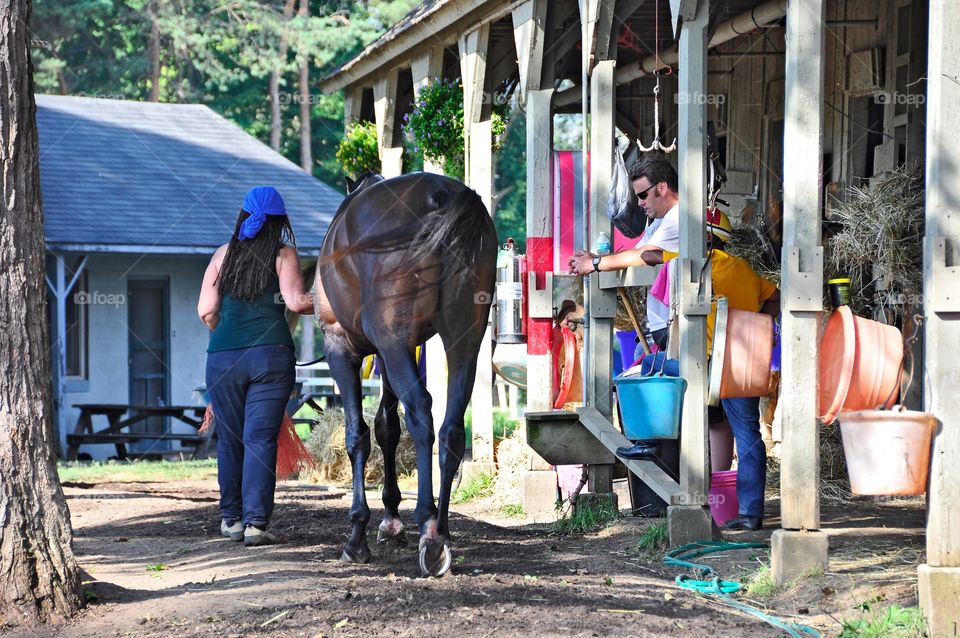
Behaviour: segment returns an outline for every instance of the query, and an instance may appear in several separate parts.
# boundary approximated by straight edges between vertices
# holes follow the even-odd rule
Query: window
[[[66,298],[66,316],[65,349],[66,377],[76,379],[87,379],[87,332],[89,301],[87,282],[87,273],[83,272],[78,278],[72,289],[68,291]]]

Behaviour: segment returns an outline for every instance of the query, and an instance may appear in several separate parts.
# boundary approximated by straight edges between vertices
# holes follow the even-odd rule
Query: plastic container
[[[819,411],[825,425],[832,424],[840,411],[858,411],[892,406],[897,399],[903,355],[903,342],[901,332],[896,328],[854,315],[848,306],[839,306],[832,314],[825,327],[820,344],[819,383]]]
[[[687,384],[683,378],[662,376],[658,374],[653,376],[619,376],[615,380],[620,408],[624,436],[631,440],[678,439],[683,397]]]
[[[711,486],[709,492],[708,500],[712,517],[718,526],[722,526],[728,521],[738,516],[738,507],[739,507],[736,488],[737,480],[737,470],[713,472],[711,476]]]
[[[635,330],[627,331],[616,331],[616,335],[620,346],[620,359],[624,370],[630,367],[635,359],[634,354],[637,344],[637,334]]]
[[[709,378],[709,405],[718,405],[721,398],[755,397],[767,395],[769,389],[773,343],[773,319],[768,315],[729,308],[726,298],[722,297],[718,300]]]
[[[918,495],[925,493],[928,480],[932,438],[937,424],[937,419],[929,413],[901,409],[889,410],[873,410],[842,412],[839,418],[845,456],[853,494],[899,496]]]

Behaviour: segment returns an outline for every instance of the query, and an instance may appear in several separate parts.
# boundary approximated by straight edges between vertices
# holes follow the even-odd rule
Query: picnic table
[[[76,460],[81,444],[115,444],[118,459],[125,459],[129,456],[125,445],[145,440],[166,441],[177,441],[194,447],[194,458],[210,437],[193,432],[185,434],[168,432],[135,432],[129,430],[130,426],[140,423],[153,417],[170,417],[198,429],[202,424],[206,406],[150,405],[108,404],[74,404],[80,411],[74,432],[67,435],[67,460]],[[95,416],[105,416],[109,425],[101,430],[94,430],[93,420]]]

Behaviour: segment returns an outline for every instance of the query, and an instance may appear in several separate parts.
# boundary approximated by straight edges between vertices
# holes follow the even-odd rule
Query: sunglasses
[[[650,190],[659,184],[653,184],[636,195],[640,201],[645,201],[648,195]]]

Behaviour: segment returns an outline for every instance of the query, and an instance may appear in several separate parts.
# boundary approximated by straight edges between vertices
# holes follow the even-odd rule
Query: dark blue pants
[[[762,517],[763,513],[766,472],[766,450],[760,433],[759,414],[759,397],[722,399],[720,401],[735,438],[738,459],[737,472],[737,492],[740,515]],[[662,369],[666,376],[679,376],[679,362],[671,359],[664,361],[665,353],[646,356],[641,363],[642,373],[658,372]]]
[[[243,524],[266,528],[274,507],[275,474],[278,434],[295,379],[295,355],[291,348],[281,345],[266,345],[248,348],[208,353],[205,381],[216,418],[218,475],[221,496],[220,507],[223,518],[230,522],[242,520]]]

